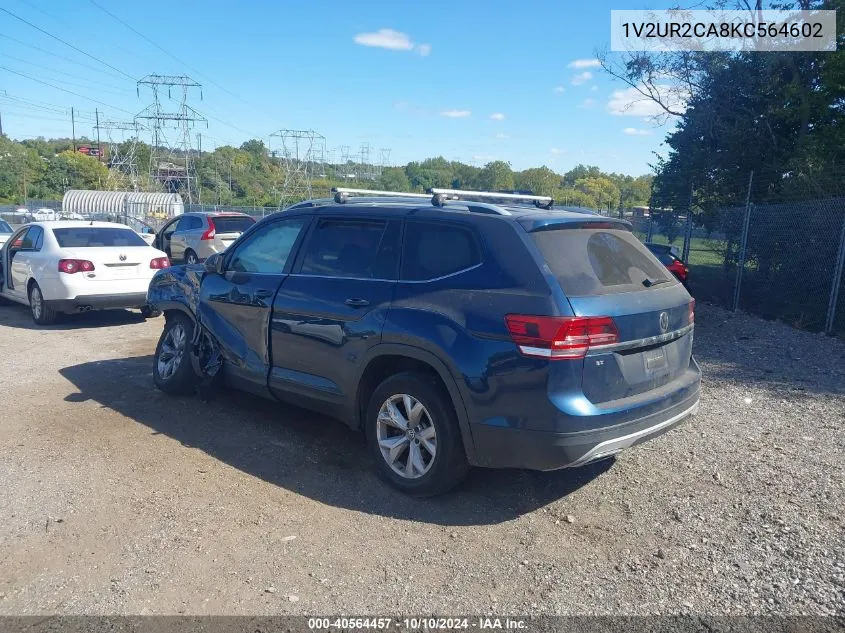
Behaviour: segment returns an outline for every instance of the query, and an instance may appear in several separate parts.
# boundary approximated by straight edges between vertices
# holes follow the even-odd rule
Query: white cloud
[[[466,118],[472,115],[470,110],[460,110],[454,109],[441,112],[440,115],[449,118]]]
[[[594,92],[598,91],[599,89],[597,85],[593,85],[591,88],[591,91]]]
[[[559,94],[565,92],[565,87],[561,85],[557,85],[554,89],[554,92]]]
[[[624,90],[614,91],[607,105],[608,112],[615,115],[622,115],[644,117],[653,117],[665,114],[663,108],[655,102],[645,97],[635,88],[631,87]],[[673,109],[680,111],[685,110],[685,104],[679,95],[669,95],[667,87],[665,97]]]
[[[510,138],[508,135],[500,132],[495,135],[495,138],[500,139],[506,139]]]
[[[414,50],[420,55],[424,57],[429,55],[431,51],[431,44],[422,44],[416,45],[409,36],[408,34],[390,29],[380,29],[376,32],[360,33],[354,36],[353,41],[362,46],[382,48],[390,50],[401,51],[409,51]]]
[[[624,128],[623,133],[627,135],[634,136],[647,136],[651,134],[651,131],[643,129],[639,129],[631,127],[627,127],[629,128]]]
[[[571,81],[572,85],[581,85],[593,78],[593,74],[589,71],[585,71],[578,74],[573,77]]]
[[[585,109],[592,108],[595,104],[595,100],[591,98],[587,98],[577,107]]]
[[[555,147],[553,147],[549,150],[551,154],[555,155],[559,155],[565,153],[565,151],[566,150]]]
[[[490,119],[498,121],[502,121],[506,118],[504,114],[502,113],[494,113],[490,115]]]
[[[580,69],[595,68],[600,66],[600,63],[598,59],[576,59],[568,64],[568,68]]]

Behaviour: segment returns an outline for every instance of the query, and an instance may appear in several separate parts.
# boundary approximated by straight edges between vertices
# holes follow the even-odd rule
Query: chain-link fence
[[[763,203],[754,202],[755,192],[767,188],[738,191],[735,199],[746,204],[720,205],[697,204],[691,195],[685,204],[656,206],[649,209],[647,217],[631,218],[634,231],[643,241],[675,245],[680,257],[689,267],[689,286],[693,296],[733,309],[742,309],[769,319],[780,319],[798,328],[845,335],[845,282],[843,278],[843,260],[845,256],[845,197],[812,197],[794,194],[770,197]]]

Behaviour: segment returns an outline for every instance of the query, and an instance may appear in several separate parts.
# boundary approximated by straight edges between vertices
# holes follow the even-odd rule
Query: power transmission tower
[[[350,169],[350,146],[346,145],[340,147],[340,160],[339,169],[340,171],[339,176],[344,180],[356,177],[355,176],[354,169]]]
[[[312,197],[312,180],[315,164],[315,147],[324,147],[326,138],[312,130],[298,130],[282,129],[270,135],[270,144],[273,145],[273,139],[279,139],[280,148],[271,151],[271,155],[279,159],[284,173],[284,180],[279,202],[279,208],[283,209],[296,202]]]
[[[369,143],[362,143],[360,147],[360,164],[358,172],[358,180],[372,179],[372,171],[370,163],[370,147]]]
[[[379,151],[379,157],[377,169],[378,177],[380,177],[384,169],[385,168],[390,166],[390,157],[391,149],[387,148],[380,148]]]
[[[137,151],[140,133],[143,128],[138,121],[125,122],[121,121],[104,120],[99,122],[97,126],[97,131],[104,131],[106,138],[106,153],[109,172],[106,188],[111,191],[130,189],[134,191],[139,191],[139,171],[137,161]]]
[[[160,184],[169,192],[180,193],[189,204],[198,199],[197,179],[192,148],[192,129],[198,122],[207,125],[207,119],[187,104],[190,89],[198,90],[202,99],[201,85],[187,76],[176,76],[151,74],[138,81],[138,90],[142,85],[147,87],[153,92],[153,103],[135,116],[136,121],[147,122],[152,132],[152,142],[149,171],[151,181]],[[175,102],[175,108],[163,102],[166,89],[167,99]]]

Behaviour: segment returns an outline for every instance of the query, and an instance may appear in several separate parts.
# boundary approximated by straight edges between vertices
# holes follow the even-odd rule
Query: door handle
[[[370,305],[370,302],[368,300],[360,298],[350,298],[345,300],[345,304],[352,307],[365,307]]]

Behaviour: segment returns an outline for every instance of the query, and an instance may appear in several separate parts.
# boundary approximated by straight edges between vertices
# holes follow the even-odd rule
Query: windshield
[[[128,247],[139,246],[148,247],[147,243],[136,233],[130,229],[126,229],[106,227],[76,227],[74,228],[63,228],[53,229],[53,233],[60,247],[65,248],[110,247]]]
[[[570,297],[589,296],[645,290],[656,284],[676,281],[633,234],[625,230],[574,228],[537,231],[531,235],[564,292]]]
[[[10,234],[13,232],[11,227],[9,224],[2,220],[0,220],[0,234]]]
[[[213,223],[217,234],[242,233],[255,223],[255,219],[248,216],[215,216],[211,218]]]

